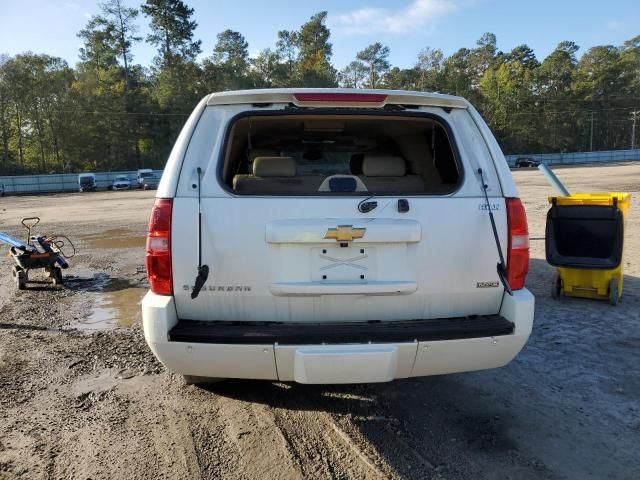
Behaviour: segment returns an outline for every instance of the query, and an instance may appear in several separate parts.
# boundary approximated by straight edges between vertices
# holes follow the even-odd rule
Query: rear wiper
[[[359,202],[357,206],[358,211],[362,213],[367,213],[373,210],[378,206],[378,202],[374,200],[370,200],[374,198],[374,195],[370,195],[372,196],[367,197]]]
[[[478,167],[478,172],[480,176],[483,191],[485,198],[487,211],[488,211],[494,237],[499,256],[499,262],[497,265],[497,272],[500,280],[503,285],[506,292],[511,296],[513,296],[513,292],[507,279],[506,266],[497,230],[495,221],[487,193],[488,185],[486,184],[482,169]]]
[[[202,171],[200,167],[197,167],[198,181],[198,259],[197,274],[194,287],[191,293],[191,299],[197,298],[209,275],[209,269],[208,265],[202,265],[202,222],[201,199],[201,175]]]

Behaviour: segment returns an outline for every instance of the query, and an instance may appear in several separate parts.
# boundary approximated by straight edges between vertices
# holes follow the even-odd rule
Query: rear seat
[[[396,192],[400,193],[417,192],[425,192],[425,186],[423,178],[418,175],[406,175],[406,163],[403,157],[387,155],[373,155],[369,154],[364,156],[362,167],[362,173],[364,174],[359,176],[362,180],[370,192]]]
[[[290,157],[264,156],[253,159],[253,175],[239,174],[233,177],[233,190],[239,192],[257,194],[298,193],[311,193],[317,191],[323,179],[319,176],[296,176],[296,167],[295,160]]]

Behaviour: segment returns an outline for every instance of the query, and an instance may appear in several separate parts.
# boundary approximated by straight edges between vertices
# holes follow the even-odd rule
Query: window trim
[[[217,156],[216,178],[220,187],[224,191],[234,197],[245,198],[249,197],[284,198],[360,198],[364,196],[381,197],[401,197],[405,198],[422,197],[443,197],[452,196],[460,190],[465,182],[466,176],[456,139],[448,121],[441,116],[428,112],[367,109],[319,108],[299,108],[295,107],[275,110],[246,110],[235,115],[226,122],[223,141]],[[436,193],[394,192],[377,193],[372,191],[362,192],[331,192],[289,193],[257,194],[237,192],[223,180],[223,171],[231,134],[233,127],[238,120],[248,117],[267,116],[295,116],[298,115],[302,116],[311,115],[326,115],[400,117],[420,118],[434,120],[442,126],[446,133],[459,174],[458,183],[450,190]]]

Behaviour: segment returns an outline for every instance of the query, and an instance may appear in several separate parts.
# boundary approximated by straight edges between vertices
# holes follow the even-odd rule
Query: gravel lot
[[[531,340],[516,360],[506,367],[491,371],[355,386],[312,386],[252,381],[227,381],[204,389],[185,385],[180,377],[166,372],[148,350],[141,334],[138,302],[147,287],[144,268],[143,237],[154,193],[136,191],[0,198],[0,230],[22,235],[19,218],[39,214],[46,233],[66,233],[76,244],[78,255],[72,260],[66,287],[55,289],[41,282],[25,293],[15,291],[10,274],[11,258],[1,257],[0,266],[0,478],[122,478],[133,479],[232,478],[399,478],[640,479],[640,204],[633,205],[627,227],[624,294],[620,305],[577,299],[550,299],[553,270],[544,260],[544,241],[533,240],[531,270],[527,281],[537,300],[535,325]],[[640,164],[558,169],[557,173],[571,191],[631,191],[636,202],[640,186]],[[549,188],[539,171],[523,170],[514,173],[528,213],[532,238],[543,238]]]

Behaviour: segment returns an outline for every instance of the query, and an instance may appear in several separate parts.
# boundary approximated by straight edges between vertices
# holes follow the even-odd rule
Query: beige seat
[[[406,175],[406,162],[402,157],[389,155],[375,155],[369,154],[364,157],[362,168],[363,175],[360,176],[369,191],[373,193],[379,192],[390,193],[423,193],[425,190],[425,185],[421,176],[417,175]]]
[[[234,191],[253,194],[302,193],[309,193],[316,192],[322,180],[322,177],[310,176],[296,176],[296,167],[295,160],[290,157],[282,157],[271,156],[267,157],[256,157],[253,161],[253,175],[239,174],[234,176],[233,181],[233,187]]]

